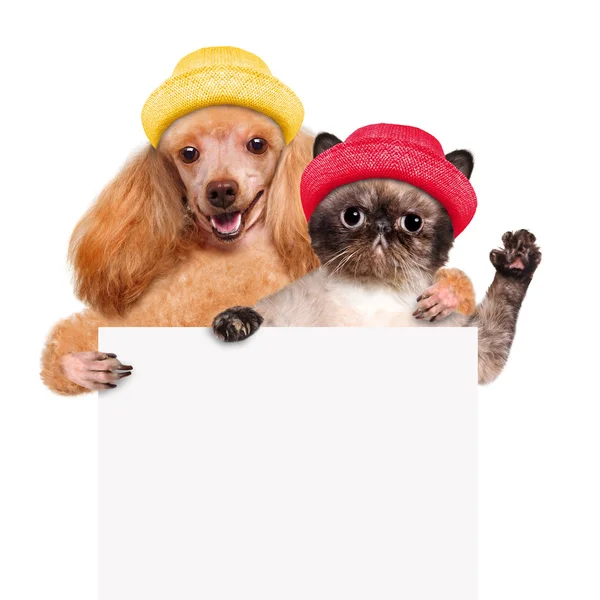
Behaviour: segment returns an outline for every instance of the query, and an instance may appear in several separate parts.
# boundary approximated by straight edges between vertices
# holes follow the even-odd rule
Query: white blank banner
[[[99,337],[99,348],[134,366],[134,374],[115,389],[99,395],[99,600],[168,600],[475,600],[477,595],[477,330],[472,328],[356,329],[263,329],[240,345],[219,343],[206,328],[102,328]]]

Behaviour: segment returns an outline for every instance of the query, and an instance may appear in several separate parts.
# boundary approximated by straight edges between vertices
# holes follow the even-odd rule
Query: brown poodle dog
[[[129,373],[131,366],[121,364],[112,354],[96,352],[98,326],[210,326],[215,315],[231,305],[251,305],[319,265],[311,249],[299,195],[300,176],[312,157],[313,138],[301,130],[287,147],[280,128],[271,118],[244,107],[220,106],[200,109],[175,121],[162,137],[157,150],[150,145],[130,160],[78,224],[72,236],[69,255],[74,269],[77,296],[91,307],[58,323],[50,333],[42,358],[42,377],[47,386],[59,394],[71,395],[114,387],[116,381]]]

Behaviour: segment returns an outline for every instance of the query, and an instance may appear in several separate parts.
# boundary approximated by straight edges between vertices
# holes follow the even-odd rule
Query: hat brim
[[[194,111],[208,106],[227,105],[247,107],[268,116],[278,124],[282,131],[286,144],[292,140],[301,127],[304,116],[303,106],[292,90],[273,76],[248,68],[233,66],[223,67],[219,66],[194,69],[170,78],[155,90],[147,100],[142,111],[142,121],[145,132],[152,145],[156,147],[164,131],[176,120]]]
[[[406,182],[424,191],[442,204],[448,213],[452,222],[455,237],[461,233],[473,218],[477,204],[476,194],[469,180],[451,163],[443,157],[428,153],[418,144],[385,140],[385,142],[377,141],[360,142],[352,144],[341,143],[320,154],[308,165],[303,174],[301,182],[301,195],[304,212],[308,220],[317,206],[327,195],[340,186],[367,179],[392,179]]]

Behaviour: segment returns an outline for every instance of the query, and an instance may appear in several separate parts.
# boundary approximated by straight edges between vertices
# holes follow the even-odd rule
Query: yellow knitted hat
[[[265,63],[256,55],[235,47],[208,47],[196,51],[182,58],[173,71],[173,75],[151,94],[142,109],[142,122],[146,135],[155,148],[164,132],[177,119],[200,108],[219,105],[232,105],[246,107],[257,111],[271,118],[280,126],[286,143],[290,142],[301,127],[304,115],[303,106],[295,94],[286,86],[273,76]]]

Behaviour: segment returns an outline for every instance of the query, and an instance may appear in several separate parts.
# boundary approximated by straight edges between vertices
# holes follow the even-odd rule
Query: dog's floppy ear
[[[329,133],[324,132],[317,135],[314,142],[313,149],[313,158],[337,144],[342,143],[342,141],[334,135]]]
[[[103,190],[94,204],[77,225],[72,235],[69,250],[69,257],[74,269],[76,295],[85,303],[104,314],[123,314],[143,293],[154,279],[169,268],[181,247],[186,227],[190,227],[190,219],[186,216],[182,200],[183,186],[174,166],[170,164],[149,144],[143,151],[131,158],[114,180]]]
[[[456,150],[446,155],[446,159],[456,167],[469,179],[472,173],[474,166],[474,158],[471,152],[467,150]]]
[[[275,245],[282,258],[292,280],[298,279],[319,265],[319,261],[311,248],[306,219],[301,205],[300,194],[300,181],[302,174],[312,157],[313,137],[301,130],[284,150],[278,164],[269,192],[266,218],[267,224],[272,234]]]

